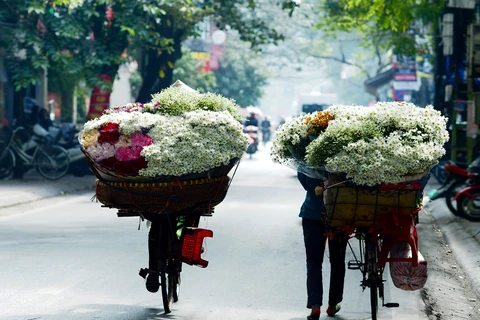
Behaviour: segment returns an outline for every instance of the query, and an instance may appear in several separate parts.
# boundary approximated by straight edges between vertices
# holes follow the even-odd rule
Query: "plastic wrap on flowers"
[[[109,182],[96,180],[96,198],[107,207],[130,211],[145,212],[162,214],[163,213],[171,213],[188,210],[197,210],[202,207],[210,209],[222,202],[225,197],[228,190],[230,179],[227,175],[219,178],[207,179],[182,180],[176,179],[170,182]]]
[[[327,178],[327,173],[323,167],[317,167],[308,165],[306,162],[299,160],[291,158],[283,161],[283,165],[302,173],[311,178],[317,179],[324,180]]]
[[[410,291],[418,290],[424,287],[428,277],[427,263],[419,251],[418,254],[418,266],[414,267],[410,261],[401,261],[389,262],[390,276],[395,286],[403,290]],[[412,257],[412,253],[409,243],[401,242],[393,246],[390,252],[390,258],[399,259],[407,259]]]
[[[333,173],[328,173],[325,190],[323,194],[325,207],[327,224],[331,227],[364,227],[373,226],[377,221],[386,216],[395,214],[406,215],[412,215],[417,213],[421,209],[423,196],[423,191],[429,179],[430,175],[426,173],[422,177],[395,184],[384,184],[371,187],[369,186],[356,185],[341,175]]]

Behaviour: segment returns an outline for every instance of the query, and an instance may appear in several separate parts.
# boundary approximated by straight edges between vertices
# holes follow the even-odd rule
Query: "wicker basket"
[[[202,207],[211,208],[223,201],[227,193],[230,179],[227,175],[220,178],[187,180],[181,181],[177,179],[170,182],[107,182],[96,179],[96,198],[107,207],[140,212],[163,213],[172,213]]]
[[[188,174],[181,176],[162,176],[153,178],[134,176],[121,176],[95,162],[85,150],[81,148],[85,155],[88,164],[97,177],[96,184],[96,199],[107,207],[114,208],[128,212],[171,213],[182,211],[205,209],[204,212],[211,212],[213,207],[219,204],[225,198],[230,182],[228,174],[235,165],[239,162],[238,158],[232,159],[229,164],[217,167],[207,171],[199,173]]]
[[[331,227],[367,227],[372,226],[378,221],[387,215],[398,214],[410,215],[415,214],[421,209],[423,194],[423,190],[430,176],[427,174],[418,179],[405,182],[393,185],[382,185],[371,187],[355,185],[342,176],[329,172],[326,185],[328,185],[323,194],[325,207],[327,224]]]

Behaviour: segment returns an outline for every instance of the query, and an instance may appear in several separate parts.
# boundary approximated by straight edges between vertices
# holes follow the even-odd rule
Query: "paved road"
[[[240,165],[225,201],[217,207],[213,217],[201,221],[201,226],[213,230],[215,236],[206,242],[205,258],[211,262],[206,269],[186,265],[183,272],[180,299],[170,315],[163,315],[160,294],[147,293],[142,279],[137,274],[139,268],[147,266],[147,229],[144,223],[138,228],[139,220],[135,218],[117,218],[114,210],[102,208],[99,203],[91,202],[92,191],[37,201],[0,210],[0,264],[3,270],[0,274],[0,319],[10,320],[45,319],[53,320],[78,319],[187,319],[191,320],[242,319],[276,319],[301,320],[307,315],[305,285],[305,259],[300,220],[297,216],[304,194],[292,170],[270,163],[266,150],[262,150],[251,159],[244,159]],[[386,299],[402,304],[398,309],[381,308],[381,319],[426,319],[424,303],[419,292],[406,292],[395,288],[387,278]],[[360,291],[360,271],[349,270],[347,274],[344,304],[338,319],[369,319],[369,293]],[[329,271],[325,263],[325,275]]]

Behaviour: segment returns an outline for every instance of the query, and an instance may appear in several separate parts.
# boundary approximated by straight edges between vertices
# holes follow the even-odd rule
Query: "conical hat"
[[[177,80],[173,85],[172,83],[172,87],[179,87],[185,90],[186,91],[196,92],[197,91],[193,89],[181,81],[179,80]]]

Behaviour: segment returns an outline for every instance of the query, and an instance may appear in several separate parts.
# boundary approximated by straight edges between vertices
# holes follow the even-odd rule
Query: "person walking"
[[[340,303],[343,299],[344,284],[346,268],[345,262],[346,249],[349,235],[343,232],[339,232],[331,236],[327,235],[327,225],[325,225],[323,195],[323,180],[311,178],[298,171],[297,177],[306,192],[306,196],[301,208],[299,216],[302,218],[302,224],[306,255],[307,277],[307,308],[311,310],[308,320],[316,320],[320,318],[321,308],[323,300],[323,289],[322,268],[326,244],[328,239],[330,267],[330,281],[328,301],[328,306],[326,310],[327,315],[334,316],[341,308]]]

